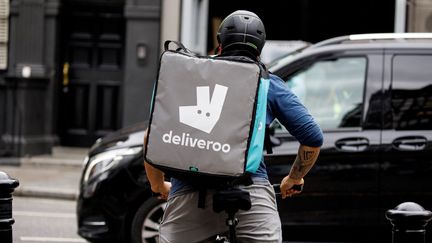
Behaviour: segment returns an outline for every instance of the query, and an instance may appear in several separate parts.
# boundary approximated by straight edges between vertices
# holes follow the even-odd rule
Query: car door
[[[381,178],[380,191],[382,212],[392,208],[403,202],[412,201],[421,205],[428,210],[432,210],[432,90],[432,49],[424,49],[422,50],[387,50],[385,60],[385,82],[386,104],[385,108],[383,137],[382,139],[385,151],[381,167]],[[384,214],[380,220],[385,221]]]
[[[305,179],[305,186],[302,194],[286,200],[279,200],[278,206],[283,225],[288,227],[284,232],[285,237],[290,237],[292,233],[298,230],[305,230],[311,227],[318,227],[322,229],[337,225],[340,229],[354,226],[375,224],[378,220],[377,209],[380,130],[380,108],[375,106],[379,103],[382,80],[382,51],[346,51],[326,54],[304,58],[308,60],[300,64],[294,62],[274,73],[280,76],[308,109],[322,129],[324,134],[324,142],[317,162]],[[273,147],[274,153],[266,156],[267,169],[272,183],[280,183],[281,179],[289,173],[290,165],[295,158],[299,144],[280,124],[276,123],[276,129],[273,139],[281,142],[281,146]],[[322,238],[320,235],[307,234],[308,239]],[[334,232],[327,232],[329,236],[338,237]],[[291,66],[297,67],[292,70]]]

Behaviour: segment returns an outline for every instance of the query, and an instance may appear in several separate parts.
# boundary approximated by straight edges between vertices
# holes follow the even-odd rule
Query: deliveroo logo
[[[228,88],[224,86],[216,84],[211,99],[210,96],[210,91],[209,86],[199,86],[196,88],[197,94],[197,105],[193,106],[179,106],[179,118],[180,122],[187,125],[195,128],[209,134],[219,120],[224,103]]]
[[[179,106],[179,118],[180,122],[187,125],[207,133],[210,134],[220,117],[225,100],[228,88],[221,85],[216,85],[211,98],[210,95],[210,91],[209,86],[199,86],[196,88],[197,94],[197,105],[191,106]],[[189,133],[183,133],[180,135],[174,134],[172,130],[162,135],[162,142],[180,146],[184,146],[204,150],[212,150],[216,152],[222,151],[224,153],[229,153],[231,149],[230,144],[225,144],[215,141],[201,139],[192,137]]]

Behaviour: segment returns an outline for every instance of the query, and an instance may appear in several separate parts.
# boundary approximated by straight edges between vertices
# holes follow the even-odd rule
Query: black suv
[[[306,178],[304,192],[298,196],[277,202],[284,229],[284,241],[391,242],[391,227],[385,216],[385,212],[403,202],[414,201],[431,211],[432,204],[432,34],[407,33],[403,34],[376,34],[343,36],[318,43],[288,56],[271,65],[270,70],[282,78],[307,107],[324,131],[324,142],[318,162]],[[142,148],[143,134],[146,123],[119,131],[97,141],[91,150],[85,164],[78,203],[78,226],[80,235],[91,241],[157,242],[158,223],[163,212],[164,202],[152,197],[143,166]],[[272,126],[273,154],[265,156],[268,173],[273,183],[278,183],[288,172],[297,152],[298,142],[276,121]],[[432,235],[432,229],[428,226],[428,233]],[[432,236],[428,235],[427,241],[431,242]]]

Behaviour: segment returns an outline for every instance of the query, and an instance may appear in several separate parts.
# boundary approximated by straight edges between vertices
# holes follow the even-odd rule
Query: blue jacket
[[[267,114],[266,121],[267,125],[271,124],[276,117],[280,123],[298,140],[300,144],[313,147],[320,147],[323,143],[323,135],[321,129],[310,114],[304,105],[300,101],[298,97],[288,89],[283,80],[276,75],[270,74],[270,83],[267,98]],[[268,179],[266,168],[263,159],[257,171],[253,176]]]
[[[304,105],[300,101],[298,97],[288,89],[283,80],[276,76],[277,75],[270,74],[270,82],[267,97],[267,113],[266,122],[268,126],[276,117],[282,125],[298,140],[300,144],[313,147],[320,147],[323,143],[323,135],[321,129],[310,114]],[[172,185],[170,195],[178,191],[188,184],[183,181],[173,178],[171,181]],[[259,167],[255,174],[251,175],[254,177],[264,178],[268,179],[266,168],[264,163],[264,159],[262,159]]]
[[[303,145],[314,147],[320,147],[323,143],[323,137],[322,132],[318,124],[314,120],[297,96],[288,89],[283,80],[276,76],[277,75],[270,74],[270,83],[267,100],[267,125],[271,123],[276,117],[280,122],[289,132],[292,135]]]

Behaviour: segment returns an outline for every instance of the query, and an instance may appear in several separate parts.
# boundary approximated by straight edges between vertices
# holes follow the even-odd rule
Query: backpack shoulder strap
[[[264,147],[266,150],[268,155],[269,154],[273,154],[273,145],[271,141],[270,134],[270,130],[269,125],[266,125],[264,139]]]
[[[263,64],[260,60],[258,63],[258,64],[260,68],[261,72],[261,77],[267,79],[269,78],[269,72],[267,68],[264,63]]]
[[[264,141],[264,147],[266,150],[268,155],[269,154],[273,154],[272,143],[271,144],[270,133],[270,129],[268,125],[267,124],[265,128]],[[266,66],[261,62],[258,63],[261,71],[261,77],[265,79],[269,79],[269,72]]]

